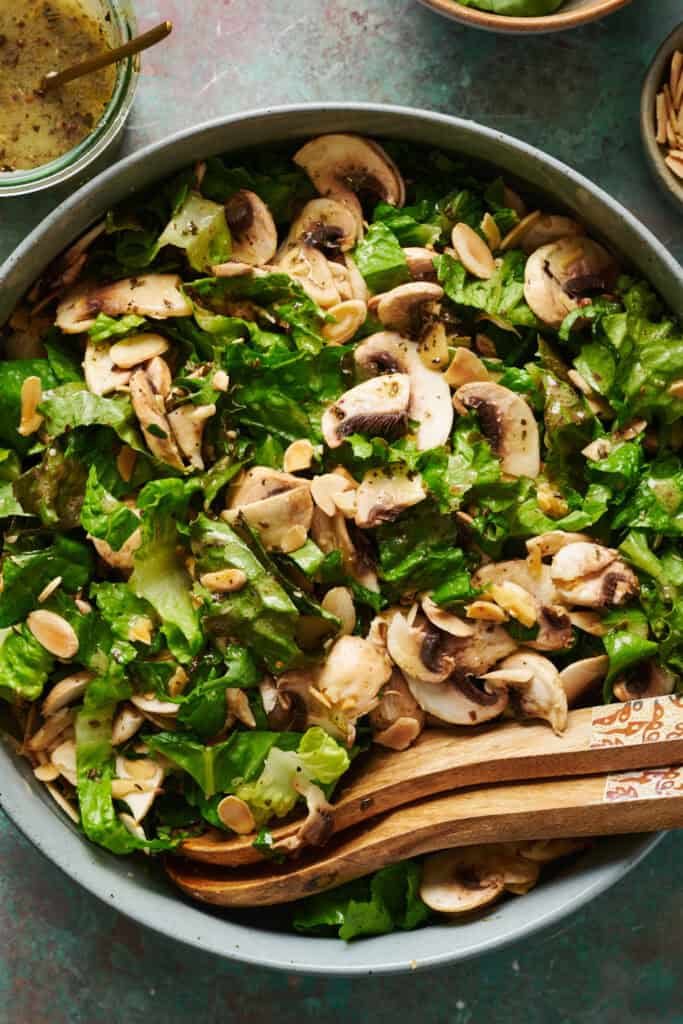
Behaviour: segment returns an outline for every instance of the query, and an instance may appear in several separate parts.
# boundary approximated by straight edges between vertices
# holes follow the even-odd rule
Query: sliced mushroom
[[[442,683],[450,676],[454,668],[454,660],[449,636],[431,626],[428,621],[420,616],[412,623],[400,612],[396,612],[389,623],[386,638],[387,649],[391,659],[409,681],[415,681],[434,685]]]
[[[411,392],[410,379],[406,373],[393,373],[365,381],[346,392],[324,412],[322,419],[322,434],[329,448],[338,448],[349,435],[358,432],[374,436],[393,437],[400,435],[406,430]]]
[[[339,304],[341,299],[330,264],[324,255],[315,247],[303,243],[289,249],[277,264],[277,269],[287,274],[300,284],[309,297],[323,309],[327,309]]]
[[[321,195],[335,198],[351,210],[356,220],[358,238],[362,237],[363,227],[363,213],[357,195],[371,193],[376,200],[381,200],[394,206],[402,206],[405,200],[405,188],[400,172],[394,163],[379,145],[356,135],[346,134],[330,134],[315,138],[299,149],[292,160],[306,172]]]
[[[534,478],[540,474],[540,448],[538,427],[531,408],[520,395],[498,384],[491,382],[474,382],[460,386],[455,395],[454,402],[457,410],[474,409],[478,414],[482,430],[495,453],[500,458],[502,471],[514,477],[522,476]]]
[[[115,391],[124,389],[128,385],[131,375],[131,371],[117,369],[111,357],[109,345],[97,345],[89,340],[86,347],[83,363],[84,374],[87,387],[90,392],[99,396],[107,395]]]
[[[213,403],[200,406],[196,406],[189,403],[179,407],[168,414],[168,420],[179,449],[194,469],[203,470],[204,466],[202,455],[202,443],[204,430],[206,423],[216,413],[216,407]]]
[[[421,502],[426,498],[426,492],[419,473],[409,473],[390,469],[386,470],[376,469],[367,472],[356,492],[356,510],[355,519],[356,525],[362,528],[372,528],[383,522],[390,522],[397,518],[404,510]]]
[[[182,470],[184,466],[165,411],[163,396],[156,391],[148,373],[142,368],[135,371],[130,377],[130,395],[133,408],[139,421],[147,444],[152,454],[173,468]]]
[[[253,191],[242,189],[234,193],[225,203],[225,214],[232,238],[231,259],[252,266],[262,266],[269,263],[274,257],[277,246],[277,230],[272,216],[266,204]]]
[[[479,847],[470,847],[456,850],[448,850],[425,858],[420,886],[420,899],[433,910],[445,914],[467,913],[481,908],[494,902],[501,897],[505,890],[504,875],[491,862],[487,848]]]
[[[491,375],[480,358],[471,350],[461,346],[457,348],[453,358],[444,375],[445,380],[451,388],[458,389],[465,384],[477,382],[486,382],[491,380]]]
[[[247,505],[302,486],[302,479],[289,472],[281,472],[270,467],[260,466],[255,466],[239,477],[229,489],[227,508],[235,508],[243,505]]]
[[[442,722],[465,726],[475,726],[499,717],[508,705],[507,689],[502,688],[495,692],[491,692],[480,687],[469,677],[449,679],[441,684],[424,683],[414,679],[406,679],[409,688],[418,705],[427,713]]]
[[[339,709],[351,722],[368,713],[377,703],[378,694],[391,675],[392,668],[388,656],[369,640],[355,636],[342,636],[333,643],[322,667],[316,675],[315,686],[333,709]]]
[[[532,570],[527,560],[518,559],[484,565],[473,574],[472,583],[474,587],[487,591],[494,586],[508,583],[516,585],[532,596],[536,604],[537,612],[538,632],[534,640],[527,641],[527,645],[541,651],[563,650],[571,646],[573,636],[571,624],[567,610],[561,606],[560,596],[553,582],[550,566],[540,563],[536,571]]]
[[[171,701],[165,701],[160,699],[153,693],[137,694],[130,697],[131,704],[142,712],[162,716],[173,716],[177,715],[180,708],[178,703]]]
[[[611,606],[620,606],[638,593],[639,585],[636,575],[614,550],[592,542],[575,542],[564,547],[554,556],[551,565],[552,579],[561,598],[567,603],[592,608]]]
[[[425,304],[440,300],[443,295],[443,289],[435,283],[417,281],[400,285],[378,296],[373,301],[377,317],[386,328],[404,335],[418,334],[423,324]]]
[[[394,669],[389,680],[382,689],[378,705],[370,712],[370,722],[373,732],[373,742],[395,750],[405,750],[416,740],[424,727],[426,716],[415,700],[400,672]]]
[[[354,353],[355,362],[360,372],[385,375],[375,379],[383,380],[397,374],[407,376],[409,381],[409,405],[407,409],[407,417],[419,423],[416,440],[418,449],[423,450],[444,445],[450,435],[453,419],[453,412],[448,385],[442,373],[427,368],[420,357],[418,345],[396,333],[387,331],[372,335],[359,344]]]
[[[363,301],[356,299],[347,299],[329,308],[328,315],[333,318],[333,322],[326,323],[321,330],[322,335],[328,344],[342,345],[351,340],[365,321],[367,314],[367,306]]]
[[[567,698],[558,670],[550,660],[538,654],[526,651],[519,651],[502,660],[495,670],[482,676],[487,686],[493,688],[504,687],[514,690],[522,713],[524,717],[538,717],[548,721],[556,733],[561,734],[567,726]],[[526,679],[522,679],[521,673],[526,674]]]
[[[524,293],[528,305],[540,320],[554,328],[559,328],[567,315],[580,306],[579,299],[590,294],[603,293],[612,287],[616,278],[617,268],[613,258],[603,247],[593,240],[581,236],[562,239],[542,246],[531,254],[526,263]]]
[[[589,842],[584,838],[579,839],[571,838],[558,838],[556,839],[544,839],[520,843],[517,848],[519,853],[523,858],[534,861],[542,865],[584,850]]]
[[[353,248],[358,238],[358,225],[356,217],[348,206],[332,198],[319,198],[308,202],[293,222],[283,246],[283,252],[300,242],[321,250],[327,257],[333,257],[342,252],[346,252]]]
[[[434,265],[434,258],[436,254],[430,249],[419,247],[404,247],[403,252],[405,257],[409,272],[413,280],[420,281],[436,281],[437,275],[436,269]]]
[[[560,671],[560,679],[566,695],[568,706],[572,707],[588,693],[598,681],[604,678],[607,673],[609,665],[609,659],[607,655],[600,655],[594,657],[582,659],[569,665]]]
[[[314,511],[311,527],[311,537],[325,554],[340,550],[342,561],[342,566],[347,574],[373,592],[380,591],[377,576],[371,560],[365,556],[364,548],[353,542],[344,516],[341,511],[337,511],[334,516],[329,516],[316,506]]]
[[[169,347],[169,341],[161,335],[150,332],[145,333],[133,334],[111,345],[109,354],[115,367],[120,369],[129,370],[140,364],[145,363],[165,353]]]
[[[591,538],[584,534],[567,532],[559,530],[553,530],[538,536],[531,538],[526,541],[526,547],[529,552],[538,551],[542,559],[543,558],[554,555],[564,547],[577,542],[587,542],[592,543]]]
[[[313,512],[313,502],[311,497],[310,486],[299,479],[296,487],[254,502],[236,505],[233,498],[229,509],[222,513],[222,518],[232,524],[242,515],[259,533],[261,541],[268,550],[277,550],[287,553],[303,545],[312,522]]]
[[[440,630],[458,638],[472,637],[475,631],[474,627],[469,623],[435,603],[427,594],[422,598],[421,605],[423,611],[428,620]]]
[[[178,274],[149,274],[138,277],[122,279],[110,284],[101,285],[91,284],[77,287],[67,294],[57,308],[56,325],[66,334],[85,332],[94,325],[97,314],[104,313],[113,317],[131,314],[157,319],[190,316],[192,312],[192,304],[181,291],[182,280]]]
[[[520,240],[521,247],[529,255],[541,247],[567,238],[585,235],[584,227],[567,216],[548,214],[541,214],[532,224],[528,225]]]
[[[615,683],[613,690],[615,698],[620,701],[637,700],[658,696],[668,695],[674,692],[676,685],[676,679],[674,675],[653,660],[648,661],[637,665],[633,671],[626,679],[622,679]]]

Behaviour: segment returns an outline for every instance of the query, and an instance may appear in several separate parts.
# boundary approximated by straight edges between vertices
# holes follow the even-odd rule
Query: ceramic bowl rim
[[[456,0],[418,0],[426,7],[442,15],[472,27],[496,33],[525,34],[546,33],[572,29],[608,15],[627,5],[633,0],[593,0],[590,6],[583,10],[568,11],[533,17],[526,17],[498,15],[460,6]]]
[[[661,190],[678,209],[683,213],[683,180],[676,178],[666,165],[662,149],[656,140],[655,119],[655,110],[656,96],[664,79],[671,56],[676,49],[683,49],[683,22],[669,34],[659,47],[644,77],[640,105],[640,132],[648,164]]]

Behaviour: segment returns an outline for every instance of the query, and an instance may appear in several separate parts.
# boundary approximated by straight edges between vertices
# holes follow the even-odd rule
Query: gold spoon
[[[142,51],[156,44],[168,36],[172,30],[172,22],[165,21],[156,27],[138,36],[127,43],[61,71],[53,71],[46,74],[41,81],[39,88],[41,92],[51,91],[66,83]]]

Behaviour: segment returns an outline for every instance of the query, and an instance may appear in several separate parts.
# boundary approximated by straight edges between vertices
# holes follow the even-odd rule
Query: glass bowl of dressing
[[[131,0],[13,0],[0,4],[0,126],[0,198],[24,194],[52,187],[77,176],[80,185],[119,141],[131,107],[139,75],[139,54],[42,94],[38,86],[46,72],[61,70],[127,42],[136,34],[137,26]]]

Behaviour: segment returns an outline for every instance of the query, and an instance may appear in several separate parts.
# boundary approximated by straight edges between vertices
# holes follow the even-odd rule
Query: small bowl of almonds
[[[667,38],[657,52],[645,78],[641,99],[641,134],[649,164],[661,189],[679,209],[683,209],[683,23]]]

